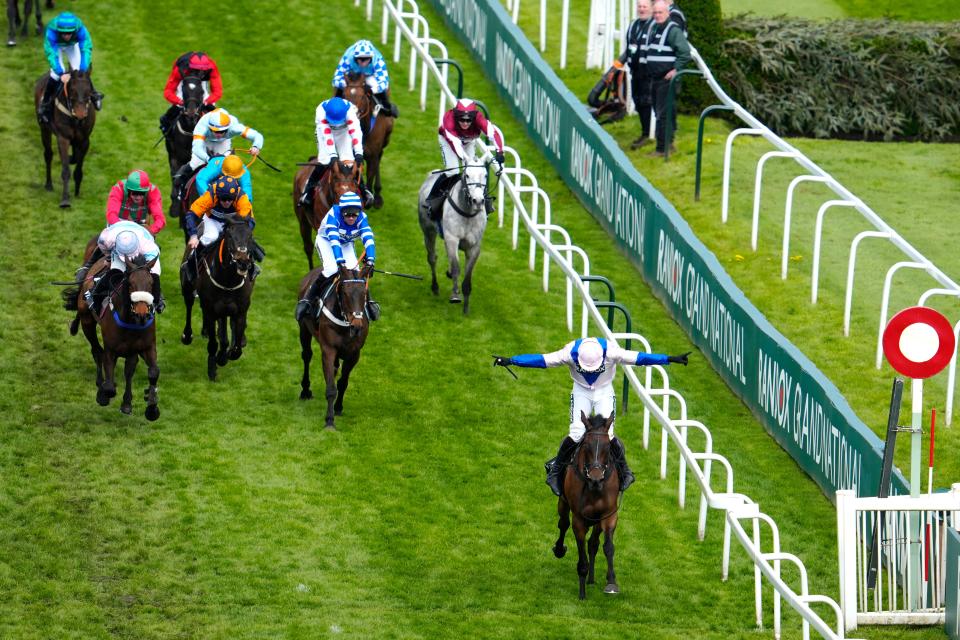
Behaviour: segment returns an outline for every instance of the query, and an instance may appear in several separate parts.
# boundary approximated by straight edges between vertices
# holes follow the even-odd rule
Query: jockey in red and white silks
[[[475,147],[480,135],[485,135],[496,148],[495,159],[502,165],[504,160],[503,151],[503,135],[499,128],[485,118],[472,99],[460,99],[453,108],[444,114],[439,131],[439,142],[445,169],[456,169],[468,159],[478,157]]]

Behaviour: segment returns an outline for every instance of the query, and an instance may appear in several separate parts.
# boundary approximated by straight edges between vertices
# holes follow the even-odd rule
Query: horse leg
[[[306,214],[301,214],[298,209],[297,213],[300,229],[300,233],[304,252],[308,260],[309,270],[312,271],[314,267],[313,258],[314,248],[314,244],[312,236],[313,229],[308,220]]]
[[[337,396],[336,377],[336,352],[333,347],[322,348],[322,354],[324,374],[326,386],[325,391],[325,395],[327,403],[327,409],[325,419],[325,428],[331,430],[335,430],[334,417],[334,403]]]
[[[380,167],[382,152],[370,154],[367,166],[367,186],[373,190],[374,196],[373,209],[380,209],[383,205],[383,199],[381,195],[381,186]]]
[[[85,336],[89,343],[92,357],[96,366],[96,386],[99,391],[103,381],[103,367],[102,363],[103,349],[100,344],[96,328],[96,322],[90,314],[85,314],[80,317],[81,327]]]
[[[69,183],[71,174],[70,169],[70,142],[65,138],[57,136],[58,149],[61,162],[61,173],[62,189],[61,200],[59,206],[62,208],[70,208]]]
[[[604,541],[603,548],[607,563],[607,572],[606,577],[607,583],[604,589],[604,593],[611,594],[616,594],[620,592],[616,577],[614,567],[614,551],[615,551],[613,539],[617,521],[615,514],[613,517],[605,519],[602,524],[604,532]]]
[[[125,358],[124,370],[125,384],[125,391],[123,395],[120,408],[121,412],[128,415],[132,413],[132,391],[131,387],[132,379],[138,364],[139,356],[136,354],[131,354]]]
[[[245,318],[239,314],[230,318],[231,330],[231,344],[230,349],[227,355],[230,360],[236,360],[240,358],[242,354],[241,340],[242,340],[245,323]]]
[[[462,287],[464,302],[463,312],[465,316],[469,309],[469,300],[472,289],[472,273],[480,254],[481,245],[479,241],[476,245],[467,248],[465,252],[466,260],[466,264],[464,270],[464,277]]]
[[[570,506],[562,496],[558,500],[558,505],[557,509],[559,518],[558,522],[559,536],[553,548],[554,557],[561,558],[565,556],[567,548],[564,544],[565,535],[570,525]]]
[[[359,360],[359,351],[355,357],[350,358],[343,361],[341,373],[337,385],[338,392],[336,401],[334,405],[334,412],[336,416],[342,415],[343,409],[343,401],[345,393],[349,383],[349,377],[352,370],[356,365]]]
[[[41,135],[41,139],[44,150],[44,155],[46,175],[46,179],[44,187],[46,191],[53,191],[52,178],[52,160],[53,156],[52,143],[52,131],[47,125],[41,125],[40,129]]]
[[[216,321],[216,339],[219,344],[219,348],[216,355],[216,363],[220,366],[226,366],[229,360],[228,357],[227,320],[226,315]]]
[[[308,400],[313,398],[310,379],[310,363],[312,359],[312,343],[313,337],[310,331],[302,324],[300,324],[300,333],[301,355],[303,363],[303,376],[301,382],[301,389],[300,400]]]
[[[151,346],[144,354],[144,360],[147,365],[148,385],[144,392],[144,399],[147,404],[145,412],[145,417],[150,421],[154,421],[158,419],[160,415],[160,411],[158,405],[158,398],[157,385],[160,372],[158,364],[157,351],[155,342]]]
[[[459,283],[460,268],[458,251],[459,243],[459,238],[455,238],[451,233],[447,232],[445,240],[445,244],[448,257],[448,261],[449,269],[447,273],[448,277],[452,280],[452,291],[449,300],[450,303],[462,303],[462,298]]]
[[[74,145],[73,152],[73,156],[76,164],[73,175],[75,191],[74,189],[74,195],[79,196],[83,175],[83,166],[85,157],[89,149],[89,139],[84,139]]]
[[[428,263],[431,269],[432,277],[431,290],[434,295],[438,295],[439,291],[439,287],[436,274],[436,264],[437,260],[436,245],[437,232],[430,223],[430,226],[424,230],[424,243],[426,250]]]
[[[579,599],[583,600],[586,596],[585,585],[589,567],[589,562],[586,551],[586,540],[587,526],[583,519],[575,514],[574,518],[573,527],[574,533],[577,541],[578,551],[578,556],[577,571],[579,579]]]
[[[182,344],[187,345],[191,344],[193,335],[192,328],[192,311],[195,299],[194,290],[186,281],[184,275],[181,271],[181,291],[185,306],[185,322],[181,338]]]
[[[588,544],[589,568],[587,582],[589,584],[594,584],[595,582],[594,574],[596,555],[599,548],[600,527],[598,523],[592,529],[591,535]]]
[[[217,364],[216,355],[217,351],[216,326],[216,320],[212,319],[213,312],[204,310],[203,315],[203,330],[207,336],[207,350],[208,354],[207,363],[208,380],[212,381],[216,381],[217,375]]]
[[[100,385],[97,395],[97,403],[102,406],[107,406],[112,398],[116,396],[116,387],[114,377],[114,373],[116,362],[116,356],[108,349],[104,349],[101,358],[103,369],[103,379]]]
[[[14,46],[16,43],[16,25],[18,24],[17,5],[16,0],[7,0],[7,17],[9,26],[8,35],[7,46]],[[23,21],[24,27],[23,35],[26,35],[26,20]]]

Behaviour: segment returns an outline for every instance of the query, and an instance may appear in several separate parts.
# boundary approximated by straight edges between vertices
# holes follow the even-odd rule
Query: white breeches
[[[586,429],[581,418],[581,411],[589,417],[594,414],[609,417],[612,413],[615,417],[616,405],[616,398],[613,385],[609,384],[593,390],[587,389],[575,383],[571,392],[569,437],[578,443],[585,435]],[[608,434],[611,440],[614,436],[614,423],[611,423]]]
[[[79,69],[81,61],[81,53],[79,44],[74,44],[67,47],[59,47],[58,55],[62,66],[65,70],[69,67],[70,71],[75,71]],[[60,79],[60,75],[51,68],[50,77],[56,79]]]
[[[205,216],[201,225],[201,230],[200,243],[204,246],[208,246],[214,242],[219,238],[223,228],[223,223],[210,216]]]
[[[122,258],[115,252],[112,252],[111,257],[111,268],[126,272],[126,264]],[[161,275],[161,268],[160,261],[158,258],[151,269],[151,273],[158,275]]]
[[[319,234],[316,239],[316,248],[319,254],[322,264],[322,275],[325,277],[330,276],[338,270],[338,265],[330,242]],[[349,269],[355,269],[358,265],[358,259],[356,255],[353,242],[340,245],[341,251],[345,261],[345,267]]]
[[[459,168],[461,164],[461,160],[447,139],[441,133],[438,138],[445,170],[450,169]],[[476,150],[477,139],[463,142],[464,155],[468,158],[476,157]]]
[[[209,157],[221,155],[225,156],[230,154],[232,150],[232,138],[226,138],[222,140],[214,140],[208,139],[204,141],[205,145],[205,149]],[[204,165],[207,161],[202,159],[195,155],[191,156],[190,167],[195,170]]]
[[[337,157],[342,161],[348,160],[352,161],[355,159],[351,137],[346,128],[338,131],[337,129],[332,135],[333,145],[327,144],[328,139],[318,142],[318,148],[317,161],[324,164],[330,162],[334,149]]]

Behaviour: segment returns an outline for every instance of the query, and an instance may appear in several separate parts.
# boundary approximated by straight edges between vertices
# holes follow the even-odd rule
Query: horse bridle
[[[455,202],[452,196],[452,188],[447,192],[447,200],[458,214],[465,218],[472,218],[477,216],[485,207],[486,200],[488,197],[488,180],[482,182],[472,182],[467,180],[466,166],[458,180],[461,185],[460,191],[462,203]],[[481,186],[483,189],[484,202],[480,207],[475,210],[472,204],[468,204],[466,200],[469,196],[469,188],[472,186]]]
[[[589,476],[590,471],[594,469],[598,469],[602,470],[602,476],[598,484],[602,484],[608,479],[610,465],[609,462],[601,464],[599,460],[599,455],[600,445],[599,438],[603,434],[598,432],[587,432],[584,437],[584,440],[581,446],[586,443],[586,439],[591,436],[595,436],[596,444],[594,450],[593,461],[588,465],[585,461],[582,471],[582,476],[585,481],[592,481]]]
[[[62,84],[60,94],[65,98],[65,103],[55,99],[59,106],[61,105],[65,108],[61,109],[68,117],[77,120],[85,119],[79,117],[74,114],[74,106],[73,101],[70,96],[69,87],[68,89],[69,82]],[[80,104],[84,104],[91,105],[93,100],[92,91],[86,100],[79,103]]]
[[[211,282],[218,288],[225,291],[234,291],[243,287],[246,283],[251,269],[249,265],[242,270],[240,269],[241,261],[237,259],[234,251],[238,251],[242,253],[250,253],[246,247],[239,247],[229,248],[224,259],[224,247],[227,246],[227,230],[230,222],[226,221],[221,236],[217,252],[220,263],[226,267],[232,264],[237,265],[236,272],[240,277],[240,281],[237,285],[229,286],[225,285],[217,281],[214,277],[211,269],[206,259],[202,260],[204,267]]]

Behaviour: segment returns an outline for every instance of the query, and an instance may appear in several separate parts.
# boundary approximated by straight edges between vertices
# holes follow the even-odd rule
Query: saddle
[[[443,210],[443,203],[453,186],[459,179],[459,175],[452,171],[440,175],[434,183],[432,188],[426,199],[424,204],[428,211],[431,220],[438,224],[442,220]]]

